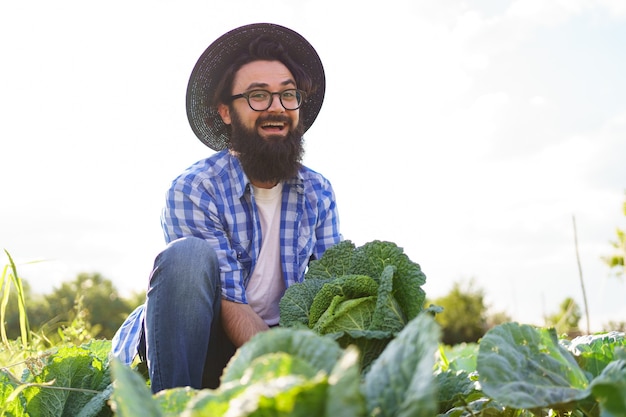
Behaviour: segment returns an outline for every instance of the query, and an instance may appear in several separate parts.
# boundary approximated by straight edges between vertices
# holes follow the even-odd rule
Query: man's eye
[[[282,93],[282,98],[285,99],[292,100],[296,98],[296,92],[293,90],[287,90]]]
[[[267,92],[261,91],[254,91],[249,93],[249,98],[256,101],[262,101],[267,99],[269,94]]]

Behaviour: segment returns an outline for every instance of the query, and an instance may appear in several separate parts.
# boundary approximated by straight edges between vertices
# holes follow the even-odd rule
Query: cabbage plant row
[[[342,348],[333,339],[305,329],[276,328],[256,336],[240,348],[226,369],[219,389],[175,388],[153,395],[145,378],[135,369],[125,366],[108,356],[110,341],[95,341],[80,347],[63,347],[31,364],[31,368],[19,379],[5,370],[0,371],[0,401],[2,416],[127,416],[327,416],[331,417],[394,416],[626,416],[626,340],[622,332],[558,340],[553,330],[515,323],[505,323],[490,330],[478,345],[466,347],[457,357],[454,352],[443,355],[439,340],[439,328],[429,314],[420,314],[408,324],[386,347],[365,374],[360,371],[358,350],[354,347]]]
[[[402,416],[578,416],[601,417],[626,416],[626,339],[624,333],[614,332],[560,340],[553,329],[511,322],[494,327],[477,344],[452,347],[441,346],[440,329],[433,317],[438,310],[434,306],[423,311],[425,277],[417,264],[411,262],[394,243],[375,241],[358,248],[348,241],[338,245],[312,264],[304,283],[290,287],[281,304],[281,326],[259,334],[241,347],[227,366],[217,389],[174,388],[152,395],[148,380],[134,367],[127,367],[109,356],[110,340],[93,341],[83,346],[63,346],[27,361],[23,375],[14,375],[6,368],[0,369],[0,416],[69,416],[73,417],[138,416],[326,416],[331,417]]]

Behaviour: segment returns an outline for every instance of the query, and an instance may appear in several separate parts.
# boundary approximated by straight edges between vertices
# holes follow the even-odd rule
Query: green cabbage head
[[[321,335],[327,335],[338,341],[341,347],[355,345],[361,350],[361,366],[365,370],[405,325],[422,311],[426,293],[421,288],[426,278],[419,265],[411,261],[398,246],[391,242],[373,241],[358,248],[350,241],[344,241],[327,251],[321,259],[312,262],[303,282],[289,286],[280,303],[280,325],[284,327],[306,327]]]

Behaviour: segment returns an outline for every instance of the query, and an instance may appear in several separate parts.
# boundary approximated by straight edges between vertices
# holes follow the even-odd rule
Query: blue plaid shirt
[[[194,164],[174,180],[168,192],[161,222],[167,243],[181,237],[192,236],[207,239],[215,249],[219,259],[223,299],[247,304],[245,288],[257,261],[261,245],[261,228],[252,188],[237,158],[225,150]],[[283,182],[280,229],[281,263],[286,287],[302,281],[310,259],[319,259],[324,251],[340,241],[339,222],[334,192],[329,181],[309,168],[302,167],[295,178]],[[128,318],[113,338],[113,354],[127,363],[131,363],[136,353],[144,316],[143,306],[139,306]]]

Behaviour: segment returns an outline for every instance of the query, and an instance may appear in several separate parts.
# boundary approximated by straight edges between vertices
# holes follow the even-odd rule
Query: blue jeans
[[[226,364],[236,350],[223,331],[220,318],[221,288],[218,259],[212,247],[203,239],[190,237],[179,239],[170,243],[156,258],[147,295],[145,324],[144,326],[147,364],[153,393],[174,387],[189,386],[197,389],[204,388],[216,388],[219,384],[219,378]]]

